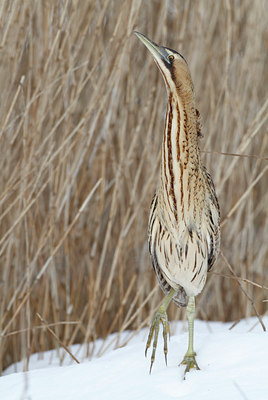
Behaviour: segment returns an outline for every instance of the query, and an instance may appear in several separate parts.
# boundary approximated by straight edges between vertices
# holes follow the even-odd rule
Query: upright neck
[[[181,212],[190,200],[186,194],[186,189],[185,185],[189,185],[194,182],[198,175],[201,167],[200,158],[200,153],[198,143],[197,118],[195,105],[193,96],[189,92],[183,93],[183,91],[174,93],[169,90],[164,136],[162,146],[161,178],[160,185],[161,191],[163,195],[163,199],[171,209],[176,219],[178,220],[179,209]]]

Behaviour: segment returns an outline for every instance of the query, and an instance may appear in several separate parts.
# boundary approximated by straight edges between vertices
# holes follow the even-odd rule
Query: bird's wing
[[[212,269],[213,265],[214,265],[220,250],[220,210],[218,201],[215,190],[214,184],[211,176],[204,166],[203,167],[204,174],[207,181],[207,186],[209,195],[208,204],[208,214],[207,216],[209,229],[208,232],[208,271]]]

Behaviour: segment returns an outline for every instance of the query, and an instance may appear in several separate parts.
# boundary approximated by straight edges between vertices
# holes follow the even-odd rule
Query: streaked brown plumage
[[[189,328],[189,346],[182,363],[186,365],[185,373],[193,367],[199,368],[196,362],[193,346],[194,297],[201,292],[206,282],[207,274],[214,264],[220,249],[220,212],[213,182],[210,175],[202,164],[200,156],[199,144],[200,130],[199,113],[196,107],[192,80],[187,63],[182,55],[173,50],[157,45],[141,33],[135,33],[151,52],[157,65],[161,72],[167,87],[168,101],[162,149],[161,167],[159,183],[151,205],[148,230],[149,238],[149,248],[154,269],[160,285],[166,295],[166,299],[156,314],[152,323],[146,347],[147,352],[153,338],[153,350],[151,360],[151,369],[154,361],[160,321],[164,330],[164,351],[167,356],[167,336],[168,324],[166,312],[169,303],[172,299],[179,306],[187,306],[187,312]]]

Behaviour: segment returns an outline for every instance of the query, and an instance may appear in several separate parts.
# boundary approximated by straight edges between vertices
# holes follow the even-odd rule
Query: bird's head
[[[168,90],[172,90],[176,89],[179,91],[189,91],[193,93],[193,86],[191,77],[189,69],[186,61],[182,55],[176,51],[169,48],[158,45],[143,34],[136,32],[135,33],[137,36],[148,49],[151,53],[154,59],[154,60],[161,72],[165,82]]]

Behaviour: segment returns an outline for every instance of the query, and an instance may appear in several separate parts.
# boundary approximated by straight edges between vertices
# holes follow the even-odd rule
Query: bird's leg
[[[193,349],[193,344],[194,324],[195,304],[195,300],[194,296],[190,296],[188,301],[187,310],[186,308],[187,314],[188,324],[189,336],[188,349],[180,365],[182,364],[186,365],[186,370],[185,368],[184,376],[191,368],[195,368],[198,370],[200,369],[197,363],[195,358],[196,354]]]
[[[156,351],[158,338],[160,321],[162,323],[163,327],[164,348],[165,360],[167,365],[167,335],[169,332],[169,326],[167,314],[166,312],[167,308],[175,293],[175,289],[171,289],[169,293],[165,298],[163,302],[155,314],[153,320],[151,324],[150,331],[148,337],[146,346],[145,357],[153,339],[153,349],[151,357],[150,373],[151,373],[152,367],[155,359],[155,355]]]

